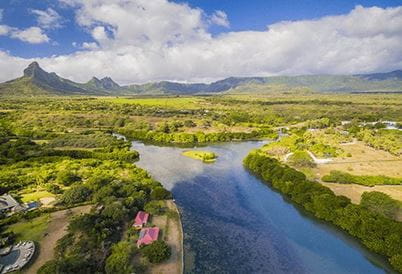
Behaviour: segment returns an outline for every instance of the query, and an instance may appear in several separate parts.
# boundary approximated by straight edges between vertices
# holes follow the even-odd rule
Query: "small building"
[[[141,229],[148,222],[149,214],[143,211],[139,211],[136,216],[134,222],[133,226],[137,229]]]
[[[137,247],[139,247],[143,245],[148,245],[158,240],[159,233],[160,229],[157,227],[154,227],[150,228],[145,228],[141,229],[140,233],[139,238],[137,241]]]
[[[29,211],[36,209],[40,207],[40,203],[35,201],[31,201],[33,202],[29,202],[25,204],[25,208],[28,212]]]
[[[0,196],[0,212],[9,213],[11,212],[12,213],[16,212],[21,211],[24,209],[12,196],[8,194],[3,194],[5,195]]]

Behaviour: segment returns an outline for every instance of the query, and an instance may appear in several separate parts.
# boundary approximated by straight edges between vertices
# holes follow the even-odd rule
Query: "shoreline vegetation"
[[[337,226],[358,239],[370,250],[387,257],[392,267],[398,272],[402,272],[402,223],[393,220],[381,214],[359,205],[352,204],[349,198],[342,196],[337,196],[328,188],[316,182],[307,180],[305,175],[295,169],[283,164],[277,160],[267,156],[259,150],[250,152],[244,160],[244,166],[258,176],[262,178],[263,182],[269,186],[274,188],[287,197],[293,202],[299,205],[319,219],[324,220]]]
[[[352,184],[356,184],[366,186],[372,187],[376,185],[402,185],[402,178],[393,178],[385,176],[361,176],[335,170],[332,170],[329,174],[322,177],[322,181],[330,183]]]
[[[168,133],[152,131],[148,131],[124,129],[118,129],[116,133],[123,135],[129,139],[146,142],[153,144],[166,145],[186,145],[190,146],[197,145],[205,145],[213,143],[236,141],[270,139],[274,139],[278,138],[278,134],[271,129],[254,130],[251,132],[223,132],[205,133],[201,132],[191,133],[184,132]]]
[[[203,161],[205,163],[214,163],[216,160],[218,156],[215,153],[207,151],[189,150],[183,152],[182,155],[190,158]]]

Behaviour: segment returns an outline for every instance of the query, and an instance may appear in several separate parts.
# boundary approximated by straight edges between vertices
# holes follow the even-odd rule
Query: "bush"
[[[91,195],[91,191],[88,187],[79,185],[74,185],[69,189],[64,192],[60,199],[60,203],[68,205],[72,205],[78,203],[80,203],[86,201],[89,196]]]
[[[144,206],[144,210],[152,215],[159,215],[163,214],[166,210],[166,208],[163,201],[160,201],[154,200],[149,202]]]
[[[167,190],[162,187],[156,187],[152,190],[151,195],[151,199],[154,200],[159,200],[170,199],[172,198],[172,194]]]
[[[353,175],[349,173],[340,171],[332,170],[329,175],[322,176],[322,180],[326,182],[330,182],[348,184],[358,184],[367,186],[382,185],[398,185],[402,184],[402,178],[393,178],[385,176],[363,176]]]
[[[65,186],[69,186],[72,184],[81,180],[82,179],[73,173],[69,171],[62,171],[58,173],[57,178],[57,182],[64,185]]]
[[[163,241],[158,240],[160,241],[156,241],[149,245],[142,248],[142,251],[145,256],[152,263],[159,263],[168,259],[171,255],[171,248]]]
[[[129,242],[120,242],[112,246],[112,250],[111,255],[107,258],[105,268],[106,273],[115,274],[128,274],[133,273],[133,268],[131,264],[131,260],[133,255],[135,251],[135,247]]]
[[[361,201],[361,206],[370,210],[374,212],[382,214],[387,217],[391,218],[395,218],[400,208],[400,206],[399,202],[393,199],[388,195],[384,193],[375,191],[371,192],[365,192],[362,194]]]
[[[61,194],[63,191],[58,185],[54,184],[47,184],[45,187],[48,192],[55,194]]]

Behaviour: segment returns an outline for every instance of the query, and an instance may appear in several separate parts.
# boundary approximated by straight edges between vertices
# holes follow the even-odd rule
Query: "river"
[[[189,273],[342,273],[381,273],[390,272],[389,267],[383,259],[365,250],[358,242],[332,226],[322,223],[307,215],[286,200],[278,193],[266,186],[257,178],[244,169],[242,161],[249,151],[262,145],[262,142],[241,142],[212,145],[201,149],[215,152],[219,156],[215,164],[208,164],[180,155],[184,148],[147,145],[133,141],[133,148],[140,153],[140,160],[137,165],[149,171],[153,177],[161,182],[167,189],[171,190],[182,214],[185,250],[185,270]]]

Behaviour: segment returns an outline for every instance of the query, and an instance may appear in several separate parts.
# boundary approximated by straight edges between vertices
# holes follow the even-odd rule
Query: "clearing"
[[[86,205],[78,207],[60,211],[54,212],[50,214],[50,221],[46,222],[47,226],[41,230],[40,238],[37,237],[35,240],[39,243],[39,253],[36,259],[23,273],[36,273],[41,266],[48,261],[53,259],[54,255],[54,249],[58,240],[66,234],[70,218],[75,215],[89,212],[91,205]],[[47,216],[49,220],[49,215],[47,215]]]
[[[390,177],[402,177],[402,157],[395,156],[385,151],[377,150],[366,145],[361,142],[357,142],[354,144],[340,146],[346,153],[350,153],[353,157],[337,158],[333,158],[333,162],[318,165],[314,170],[317,177],[318,178],[330,173],[331,170],[337,170],[347,172],[356,175],[384,175]]]
[[[30,193],[22,194],[22,196],[21,200],[24,202],[37,201],[41,201],[41,199],[46,198],[54,198],[55,196],[55,195],[47,191],[36,191]]]
[[[402,201],[402,185],[379,185],[372,187],[354,184],[325,183],[320,180],[324,175],[329,174],[331,170],[336,170],[346,172],[355,175],[383,175],[391,177],[402,177],[402,158],[381,150],[377,150],[366,145],[361,142],[357,142],[355,143],[341,146],[345,151],[347,153],[351,153],[352,157],[338,158],[333,158],[333,162],[322,164],[318,164],[317,167],[312,169],[315,177],[317,179],[324,185],[328,187],[338,195],[343,195],[351,199],[353,203],[359,203],[362,193],[366,191],[379,191],[388,194],[394,199]]]
[[[44,232],[47,228],[49,224],[50,220],[50,214],[45,214],[41,216],[30,220],[18,222],[18,223],[10,225],[7,231],[13,231],[16,235],[16,241],[27,241],[31,240],[37,242],[38,242],[42,239]]]

